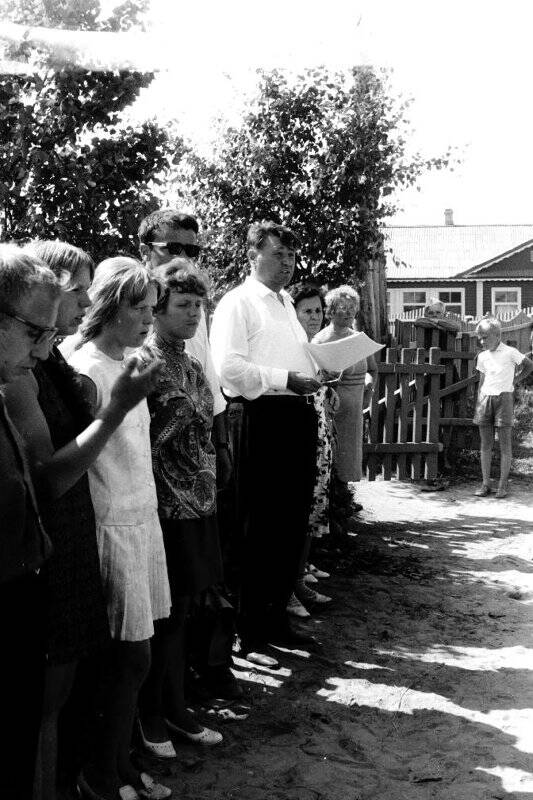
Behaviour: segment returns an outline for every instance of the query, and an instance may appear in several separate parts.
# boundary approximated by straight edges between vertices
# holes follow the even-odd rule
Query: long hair
[[[34,240],[24,247],[24,251],[41,259],[53,272],[62,288],[67,289],[69,285],[80,269],[87,269],[92,280],[95,269],[94,261],[83,249],[60,240]]]
[[[81,338],[77,348],[97,337],[107,325],[113,321],[122,303],[134,306],[144,300],[151,286],[155,286],[159,290],[158,281],[148,268],[132,257],[119,256],[106,259],[97,266],[89,295],[93,305],[87,311],[80,330]]]

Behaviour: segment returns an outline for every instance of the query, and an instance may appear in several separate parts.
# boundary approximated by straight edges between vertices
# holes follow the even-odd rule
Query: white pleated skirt
[[[153,621],[169,616],[171,607],[170,592],[163,538],[157,511],[149,509],[143,517],[143,521],[134,525],[106,525],[97,523],[97,537],[103,586],[106,600],[111,636],[115,639],[126,641],[142,641],[150,638],[154,632]]]

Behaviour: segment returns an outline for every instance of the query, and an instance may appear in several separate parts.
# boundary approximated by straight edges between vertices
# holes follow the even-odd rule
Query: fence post
[[[400,406],[398,424],[398,436],[397,438],[399,443],[406,443],[408,439],[409,413],[410,391],[410,374],[406,372],[400,375]],[[397,458],[397,477],[400,481],[408,479],[407,462],[407,455],[404,453],[400,453]],[[403,348],[401,354],[401,362],[403,365],[412,363],[416,352],[411,348]]]
[[[379,439],[379,424],[380,406],[379,402],[382,392],[382,373],[380,373],[378,363],[378,370],[376,376],[376,381],[372,395],[370,407],[369,437],[370,443],[377,443]],[[378,456],[374,453],[369,453],[367,460],[367,473],[369,481],[374,481],[376,477],[377,471]]]
[[[412,442],[416,443],[422,441],[422,431],[424,407],[424,391],[425,375],[418,372],[415,376],[415,401],[413,413],[413,419]],[[414,453],[412,457],[412,480],[418,480],[422,477],[421,472],[421,467],[422,457],[420,453]],[[422,348],[416,349],[416,364],[421,365],[425,364],[426,351]]]
[[[430,374],[430,388],[428,404],[428,418],[426,438],[427,442],[434,443],[439,443],[440,411],[440,376],[438,373]],[[438,453],[428,453],[426,457],[426,465],[425,476],[427,480],[432,480],[436,478],[438,473]],[[431,347],[429,354],[429,361],[430,365],[439,365],[440,361],[440,348]]]
[[[386,408],[384,429],[383,432],[383,443],[394,443],[394,437],[396,398],[395,390],[396,392],[398,376],[395,372],[385,374],[385,404]],[[392,476],[392,455],[386,454],[383,459],[383,480],[390,480]],[[393,364],[398,362],[398,350],[388,349],[386,358],[387,364]]]

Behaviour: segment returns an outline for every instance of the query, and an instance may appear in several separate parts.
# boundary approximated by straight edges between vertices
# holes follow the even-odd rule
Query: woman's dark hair
[[[67,288],[71,280],[80,269],[87,268],[92,279],[94,275],[95,267],[93,259],[81,248],[59,240],[34,240],[24,247],[24,251],[37,256],[53,271],[62,288]]]
[[[293,300],[295,308],[297,308],[298,304],[304,300],[316,297],[319,297],[323,312],[325,308],[323,292],[319,285],[310,281],[300,281],[286,288]]]
[[[193,294],[203,298],[207,296],[207,283],[201,274],[191,266],[191,262],[187,259],[179,257],[158,268],[155,271],[161,287],[161,293],[157,305],[155,309],[155,313],[160,313],[166,311],[170,295],[172,291],[180,293]]]

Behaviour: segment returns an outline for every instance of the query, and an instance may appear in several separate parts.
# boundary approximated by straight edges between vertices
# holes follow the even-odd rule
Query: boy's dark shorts
[[[473,420],[474,424],[481,426],[510,427],[514,425],[514,392],[503,392],[498,395],[488,395],[478,399]]]

